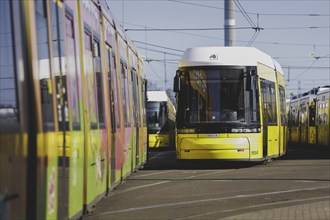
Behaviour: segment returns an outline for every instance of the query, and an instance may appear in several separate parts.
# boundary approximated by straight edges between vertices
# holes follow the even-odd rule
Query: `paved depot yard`
[[[119,186],[104,199],[98,203],[94,212],[83,217],[86,219],[225,219],[330,219],[330,160],[329,150],[301,148],[290,148],[284,157],[266,164],[257,163],[239,163],[212,161],[190,161],[178,162],[175,158],[175,152],[171,151],[159,152],[151,152],[149,161],[143,169],[129,177],[123,184]]]

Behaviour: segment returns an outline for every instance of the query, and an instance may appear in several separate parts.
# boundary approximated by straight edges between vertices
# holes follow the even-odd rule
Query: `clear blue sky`
[[[139,49],[141,55],[145,56],[150,62],[146,63],[147,79],[164,90],[165,68],[167,77],[167,87],[172,88],[173,77],[178,66],[178,62],[183,51],[187,48],[201,46],[224,46],[224,30],[201,31],[193,30],[180,31],[176,30],[156,31],[134,30],[155,28],[160,29],[189,29],[212,28],[223,28],[224,22],[224,0],[218,0],[123,0],[107,0],[113,14],[119,22],[126,29],[129,36]],[[251,45],[273,56],[282,66],[286,75],[287,83],[287,94],[292,93],[296,94],[298,90],[298,81],[300,80],[302,93],[316,86],[330,85],[330,16],[330,0],[240,0],[239,3],[248,14],[254,24],[265,29],[260,31],[258,35]],[[236,46],[246,46],[256,31],[252,29],[236,30]],[[236,5],[235,11],[236,27],[252,27]],[[310,52],[314,52],[315,56],[321,58],[317,59],[310,56]],[[259,20],[256,18],[259,13]],[[164,57],[166,61],[164,66]],[[290,71],[287,70],[290,65]]]

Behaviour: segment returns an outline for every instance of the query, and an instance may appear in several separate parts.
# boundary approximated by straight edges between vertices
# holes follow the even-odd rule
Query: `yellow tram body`
[[[280,65],[269,56],[254,48],[235,47],[231,48],[212,47],[196,48],[187,49],[180,61],[178,70],[174,82],[174,90],[177,94],[176,146],[177,159],[213,159],[259,161],[279,157],[286,153],[286,112],[284,76]]]
[[[146,89],[146,84],[143,60],[125,32],[115,21],[106,2],[97,0],[59,1],[21,1],[1,0],[0,5],[0,36],[1,44],[0,51],[1,55],[0,70],[0,214],[0,219],[78,219],[95,208],[96,203],[128,176],[146,162],[147,156]]]

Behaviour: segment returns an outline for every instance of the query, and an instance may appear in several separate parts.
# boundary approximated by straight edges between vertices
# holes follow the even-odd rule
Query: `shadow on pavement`
[[[330,159],[330,147],[322,146],[305,146],[292,145],[288,146],[286,155],[284,155],[282,159],[289,160],[309,160],[326,159]]]
[[[261,163],[249,162],[226,161],[216,160],[176,160],[176,151],[165,151],[161,152],[159,151],[157,152],[149,152],[149,158],[148,162],[144,166],[144,170],[162,170],[181,169],[185,169],[189,170],[192,169],[196,170],[213,169],[237,169],[251,167]]]
[[[148,170],[159,170],[182,169],[195,169],[199,170],[208,169],[236,169],[252,167],[258,165],[262,164],[264,162],[242,162],[232,161],[210,160],[176,160],[176,152],[167,150],[168,151],[152,151],[148,152],[149,158],[143,169]],[[326,159],[330,159],[330,147],[310,146],[295,146],[291,145],[293,146],[288,146],[286,154],[278,160],[309,160]]]

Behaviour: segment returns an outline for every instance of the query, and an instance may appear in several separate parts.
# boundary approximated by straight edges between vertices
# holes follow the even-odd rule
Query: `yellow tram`
[[[328,87],[320,88],[318,94],[317,93],[316,108],[316,143],[321,146],[323,146],[330,147],[330,86],[326,86]]]
[[[175,116],[175,108],[165,91],[147,91],[147,111],[148,133],[148,147],[151,149],[169,149],[174,148],[174,138]]]
[[[288,115],[289,119],[288,127],[289,139],[290,144],[296,145],[313,146],[311,145],[328,146],[329,148],[329,129],[330,131],[329,122],[329,95],[330,91],[329,86],[324,86],[322,87],[314,88],[307,92],[297,97],[293,97],[288,103],[289,109]]]
[[[212,159],[260,161],[278,157],[286,153],[286,105],[284,75],[280,65],[268,55],[255,48],[247,47],[202,47],[186,49],[179,63],[179,68],[174,79],[174,89],[177,99],[176,136],[176,154],[178,159]]]
[[[24,1],[0,0],[0,7],[0,183],[0,219],[77,219],[94,208],[97,202],[116,186],[127,176],[146,162],[147,155],[146,86],[143,60],[126,34],[112,16],[106,1],[90,0],[64,1],[60,0],[44,1]]]

